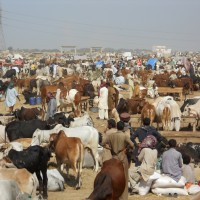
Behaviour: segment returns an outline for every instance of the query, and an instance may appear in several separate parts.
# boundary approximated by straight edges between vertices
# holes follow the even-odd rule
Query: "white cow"
[[[158,97],[153,104],[154,105],[156,109],[156,113],[159,115],[161,115],[161,114],[165,107],[166,108],[170,108],[170,113],[171,121],[170,125],[169,124],[169,122],[167,122],[166,127],[168,130],[168,125],[169,126],[169,130],[173,130],[175,128],[176,131],[179,131],[180,129],[181,113],[180,108],[177,102],[171,96],[168,96],[164,97]]]
[[[74,118],[74,119],[75,120],[70,122],[70,126],[71,128],[74,127],[88,126],[92,126],[93,128],[94,124],[94,123],[92,119],[89,115],[88,113],[85,113],[83,116]]]
[[[33,197],[36,196],[36,191],[38,180],[37,182],[36,176],[35,176],[29,172],[25,169],[9,168],[0,168],[0,180],[15,180],[18,184],[21,191],[22,192],[32,195]]]
[[[32,145],[39,145],[43,142],[45,141],[49,141],[50,134],[53,133],[57,133],[61,130],[63,130],[68,137],[76,137],[80,138],[84,146],[84,148],[89,148],[91,151],[92,156],[94,157],[95,163],[95,171],[97,171],[99,166],[98,160],[99,158],[98,149],[99,135],[97,129],[96,129],[93,127],[89,126],[85,126],[70,128],[66,128],[61,125],[61,127],[57,125],[54,129],[54,132],[51,131],[53,130],[37,130],[37,132],[34,132],[32,139]]]
[[[9,140],[5,131],[5,126],[4,125],[0,125],[0,144],[7,142],[9,142]]]
[[[58,133],[58,130],[63,127],[62,124],[60,124],[56,125],[53,129],[49,130],[44,130],[36,129],[33,134],[32,139],[31,146],[37,145],[41,145],[43,143],[49,143],[49,138],[50,134],[54,133]]]
[[[186,107],[185,107],[183,112],[182,115],[185,116],[193,116],[194,118],[194,116],[198,118],[200,118],[200,100],[198,100],[196,104],[192,105],[186,105]]]
[[[17,196],[18,198],[21,192],[17,182],[13,180],[0,180],[0,196],[2,200],[13,200],[17,199]]]

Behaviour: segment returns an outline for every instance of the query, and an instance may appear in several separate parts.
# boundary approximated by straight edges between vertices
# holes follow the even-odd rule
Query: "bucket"
[[[41,104],[42,100],[41,97],[36,97],[36,104]]]
[[[32,105],[36,105],[36,98],[34,97],[30,97],[29,100],[29,104]]]

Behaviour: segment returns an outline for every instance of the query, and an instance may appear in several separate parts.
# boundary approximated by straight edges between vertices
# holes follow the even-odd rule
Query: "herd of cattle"
[[[125,67],[118,70],[117,74],[113,74],[110,65],[106,65],[100,70],[96,69],[92,66],[83,65],[85,70],[80,73],[80,66],[75,64],[66,70],[73,73],[66,75],[63,72],[62,76],[54,80],[51,75],[45,75],[41,65],[33,76],[26,75],[27,78],[16,78],[16,70],[10,69],[4,73],[0,81],[0,89],[2,94],[4,94],[10,81],[14,81],[18,91],[24,95],[25,103],[29,102],[30,97],[34,97],[39,94],[42,99],[42,108],[25,108],[24,106],[14,111],[15,120],[0,126],[0,142],[4,151],[0,163],[1,167],[0,172],[0,179],[5,180],[12,179],[16,181],[0,182],[0,188],[3,188],[5,195],[19,196],[19,191],[31,195],[35,197],[37,187],[44,198],[48,197],[48,190],[50,182],[48,175],[48,163],[51,158],[51,153],[55,152],[56,161],[58,168],[62,171],[65,165],[68,172],[69,163],[74,172],[76,179],[75,189],[81,188],[81,173],[84,165],[86,149],[89,149],[93,159],[94,169],[97,172],[99,168],[100,157],[99,152],[102,136],[94,126],[93,121],[89,114],[83,111],[80,105],[82,96],[86,96],[90,99],[94,99],[102,80],[107,81],[113,81],[116,89],[121,90],[128,79],[128,74],[134,74],[134,80],[140,83],[139,92],[135,85],[134,97],[127,99],[119,95],[118,103],[114,109],[113,116],[117,122],[120,118],[120,114],[126,112],[132,115],[136,114],[140,114],[142,119],[149,116],[151,123],[157,122],[158,126],[161,122],[163,130],[172,130],[179,131],[181,127],[181,120],[182,116],[191,116],[199,119],[200,115],[200,97],[185,100],[181,108],[173,96],[156,97],[151,104],[146,98],[148,89],[151,88],[153,83],[163,87],[183,87],[185,94],[191,93],[195,90],[199,90],[199,81],[198,77],[192,77],[181,75],[179,70],[180,66],[175,69],[170,68],[157,70],[143,70],[133,71],[132,68]],[[59,112],[55,114],[53,118],[45,121],[46,99],[48,91],[58,94]],[[115,160],[105,161],[100,173],[96,177],[94,185],[98,186],[98,180],[104,177],[108,172],[112,180],[114,170],[109,170],[111,165],[115,165],[115,172],[118,170],[123,172],[123,166]],[[189,153],[197,164],[200,160],[200,149],[198,145],[188,144],[180,146],[180,151]],[[125,184],[123,173],[119,173],[119,177],[114,177],[121,182],[115,185],[106,185],[106,189],[114,190],[117,197],[123,190],[123,179]],[[30,137],[30,145],[27,149],[23,150],[18,142]],[[100,188],[96,187],[88,199],[95,199],[93,194],[105,194]],[[125,81],[121,85],[117,85],[115,81],[115,77],[123,77]],[[67,111],[68,105],[73,106],[75,116],[63,111]],[[67,93],[69,97],[72,90],[76,90],[73,97],[67,101]],[[9,146],[5,151],[5,143]],[[17,168],[11,168],[14,164]],[[10,187],[14,188],[11,193]],[[22,70],[24,74],[27,71]]]

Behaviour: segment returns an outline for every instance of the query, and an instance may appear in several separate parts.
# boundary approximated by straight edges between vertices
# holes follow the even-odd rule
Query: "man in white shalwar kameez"
[[[98,106],[99,110],[99,118],[102,119],[108,119],[108,90],[106,86],[107,85],[102,85],[104,86],[100,89],[99,94],[99,102]]]

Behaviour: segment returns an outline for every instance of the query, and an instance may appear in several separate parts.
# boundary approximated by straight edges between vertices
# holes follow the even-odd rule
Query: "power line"
[[[3,10],[3,12],[12,14],[20,16],[28,17],[36,19],[37,18],[41,20],[49,21],[52,22],[52,21],[66,23],[76,24],[86,26],[95,27],[99,27],[111,29],[123,30],[134,31],[138,32],[138,31],[150,33],[155,33],[168,34],[172,34],[187,35],[189,35],[184,32],[175,32],[163,31],[153,30],[149,30],[132,28],[128,28],[113,26],[108,25],[110,26],[102,25],[98,24],[98,26],[93,24],[83,23],[82,23],[75,21],[65,20],[46,17],[38,18],[37,16],[24,14],[22,13],[13,12],[5,10]],[[191,34],[190,32],[189,34]]]
[[[124,37],[128,38],[127,37],[131,39],[133,38],[148,39],[146,40],[154,39],[158,39],[168,41],[175,41],[194,42],[195,40],[195,42],[198,40],[190,39],[173,38],[158,37],[152,36],[130,35],[126,34],[119,34],[119,33],[115,35],[118,37]],[[14,18],[2,17],[3,19],[12,20],[10,21],[14,20],[13,21],[21,22],[25,23],[30,24],[30,21],[23,20]],[[82,30],[84,29],[80,30],[83,32],[96,33],[100,33],[99,31],[91,30]],[[38,23],[35,23],[31,22],[31,25],[39,25],[43,26],[47,24]],[[62,26],[57,25],[59,24],[54,24],[53,26],[61,28],[66,28]],[[72,29],[70,26],[70,30],[75,30],[77,29],[73,27]],[[108,34],[108,32],[105,33],[104,30],[102,34]],[[32,30],[34,30],[33,28]],[[52,27],[52,24],[51,25]]]

